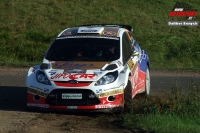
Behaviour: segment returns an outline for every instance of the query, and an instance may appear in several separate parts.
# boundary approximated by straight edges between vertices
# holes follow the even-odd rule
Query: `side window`
[[[131,32],[127,31],[126,33],[127,33],[129,40],[132,46],[131,45],[132,49],[134,49],[135,41],[135,40]]]
[[[122,37],[122,43],[123,57],[123,63],[127,62],[128,60],[132,54],[131,44],[129,39],[128,38],[127,34],[125,32]]]

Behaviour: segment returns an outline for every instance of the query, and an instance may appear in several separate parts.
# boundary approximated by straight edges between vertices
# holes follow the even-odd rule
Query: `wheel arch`
[[[140,69],[142,71],[146,73],[147,66],[148,67],[150,71],[150,63],[147,51],[143,50],[142,49],[142,53],[139,61]]]

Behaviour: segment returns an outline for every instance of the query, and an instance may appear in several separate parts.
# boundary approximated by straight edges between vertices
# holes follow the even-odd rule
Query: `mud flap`
[[[132,87],[131,82],[129,79],[126,87],[125,86],[124,97],[125,103],[128,102],[130,102],[132,99]]]

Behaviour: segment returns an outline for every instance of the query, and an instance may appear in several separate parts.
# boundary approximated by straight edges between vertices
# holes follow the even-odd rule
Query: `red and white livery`
[[[136,94],[141,93],[148,95],[150,91],[150,80],[149,67],[150,67],[148,55],[146,51],[141,49],[132,34],[132,27],[127,25],[97,24],[93,24],[89,25],[84,25],[63,30],[54,40],[48,49],[44,54],[43,60],[41,64],[33,66],[28,70],[26,78],[27,94],[27,106],[32,107],[53,109],[74,110],[101,111],[123,111],[125,102],[131,100]]]

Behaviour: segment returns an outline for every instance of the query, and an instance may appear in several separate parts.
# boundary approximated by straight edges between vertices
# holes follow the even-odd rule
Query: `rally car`
[[[67,110],[103,111],[123,111],[125,103],[134,98],[136,94],[143,93],[144,95],[148,95],[150,91],[150,75],[149,71],[150,67],[149,58],[146,51],[142,50],[132,34],[132,27],[128,25],[100,24],[89,24],[65,29],[54,39],[47,51],[43,53],[44,57],[41,64],[33,66],[28,70],[26,78],[27,94],[27,106],[30,107]]]

